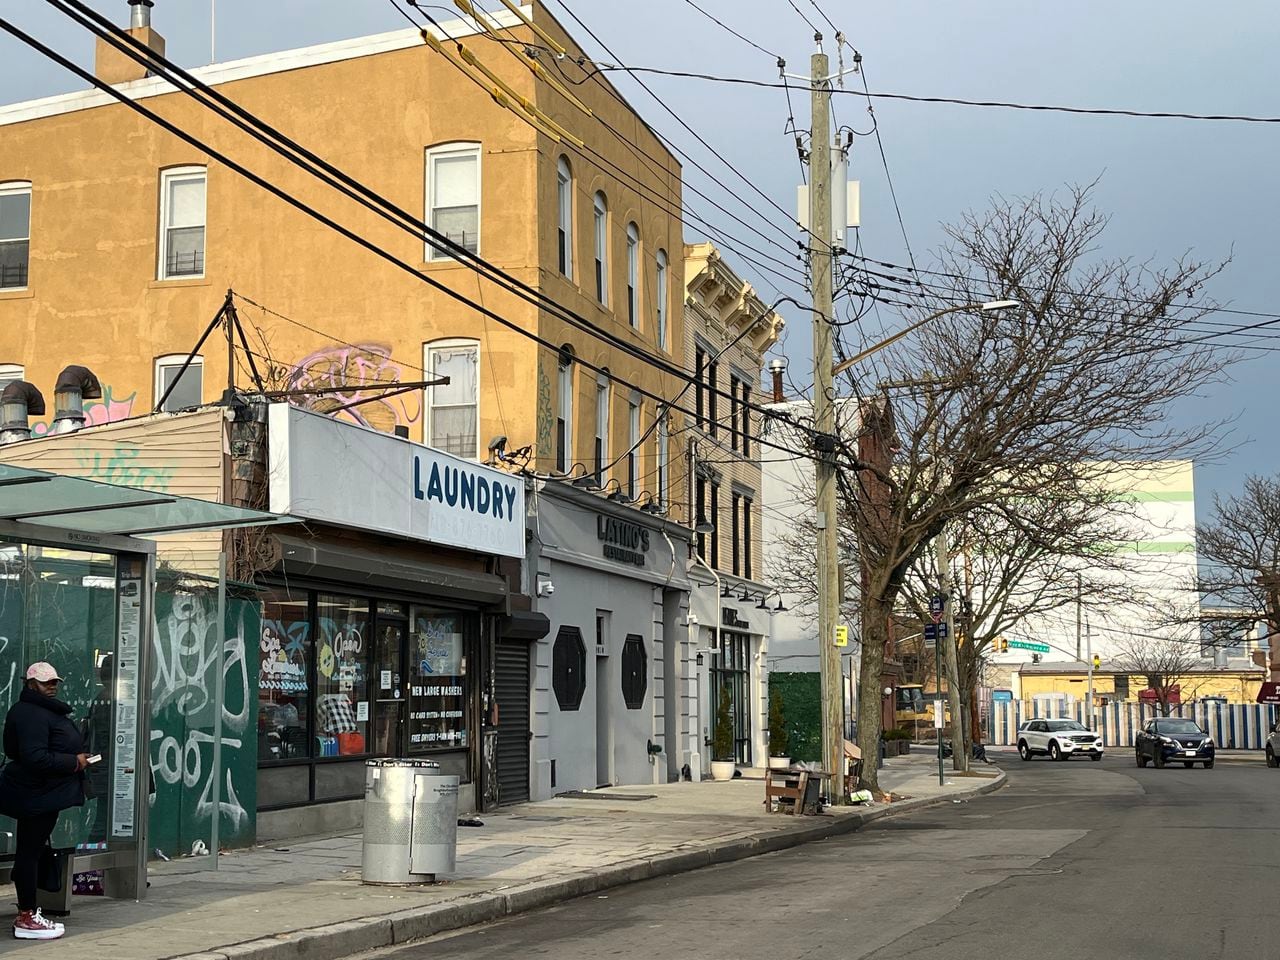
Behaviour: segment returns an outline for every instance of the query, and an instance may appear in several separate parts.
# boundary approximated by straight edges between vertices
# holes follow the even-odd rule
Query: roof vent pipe
[[[151,26],[151,9],[154,5],[154,0],[128,0],[131,12],[130,29],[146,28]]]
[[[78,365],[69,365],[60,373],[55,386],[55,416],[50,432],[54,434],[72,433],[83,427],[86,421],[83,403],[85,399],[99,399],[102,395],[101,385],[97,377],[86,367]]]
[[[26,381],[19,380],[9,383],[0,393],[0,445],[26,440],[30,438],[31,432],[28,420],[29,415],[44,415],[46,407],[43,396],[35,386]]]

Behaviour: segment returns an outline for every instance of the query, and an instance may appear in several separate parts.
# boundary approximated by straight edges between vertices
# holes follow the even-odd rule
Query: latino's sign
[[[525,549],[524,482],[501,471],[400,438],[284,404],[272,404],[268,418],[270,505],[273,512],[484,553],[522,558]]]

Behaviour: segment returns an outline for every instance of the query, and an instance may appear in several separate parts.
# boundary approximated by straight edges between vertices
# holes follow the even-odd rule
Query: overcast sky
[[[1237,308],[1280,312],[1280,273],[1274,264],[1280,205],[1275,172],[1280,125],[1095,117],[877,100],[876,114],[911,246],[922,267],[941,238],[938,224],[985,205],[992,194],[1019,195],[1102,178],[1094,196],[1113,217],[1104,254],[1166,260],[1189,252],[1205,260],[1232,256],[1232,264],[1210,293]],[[901,0],[872,4],[818,0],[862,54],[871,90],[937,96],[1181,112],[1280,115],[1273,92],[1280,88],[1280,8],[1271,0],[1237,0],[1224,8],[1164,0],[1077,0],[1070,4]],[[567,0],[572,8],[625,63],[775,81],[774,61],[702,18],[687,0]],[[789,211],[799,173],[783,92],[646,76],[652,89],[747,178]],[[217,0],[217,58],[223,60],[400,28],[407,25],[386,0]],[[1234,369],[1232,381],[1181,407],[1186,419],[1235,417],[1234,453],[1197,471],[1198,511],[1204,518],[1212,490],[1235,491],[1244,473],[1280,471],[1274,398],[1280,354],[1264,352]],[[788,72],[807,73],[813,32],[787,0],[697,0],[699,5],[788,62]],[[862,246],[875,259],[905,264],[906,252],[874,139],[857,141],[850,175],[862,181]],[[0,39],[0,101],[8,102],[78,89],[78,82],[6,35]],[[190,67],[210,60],[210,0],[155,0],[154,25],[167,37],[170,56]],[[781,227],[784,219],[679,126],[676,120],[629,79],[613,79],[650,124]],[[0,0],[3,15],[85,64],[92,64],[92,41],[40,0]],[[790,329],[786,347],[797,382],[810,382],[808,319],[794,310],[784,310]],[[686,162],[686,179],[781,243],[787,239]],[[865,99],[836,97],[839,123],[868,129]],[[548,0],[552,10],[592,53],[611,60],[574,23],[559,0]],[[781,282],[737,261],[735,265],[769,300]],[[94,0],[93,6],[126,21],[126,0]],[[687,193],[692,209],[722,223],[729,219]],[[825,27],[811,0],[794,0],[801,12]],[[728,232],[784,256],[735,224]],[[807,94],[793,94],[797,117],[805,125]],[[879,321],[892,330],[900,318],[883,309]],[[1219,322],[1250,322],[1223,314]]]

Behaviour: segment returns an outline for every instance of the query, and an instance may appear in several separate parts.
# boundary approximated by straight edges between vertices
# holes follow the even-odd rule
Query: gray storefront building
[[[526,588],[551,625],[547,636],[531,645],[530,791],[533,799],[609,784],[660,783],[678,779],[695,742],[696,668],[688,631],[690,530],[663,518],[558,481],[536,481],[529,495],[529,551]]]

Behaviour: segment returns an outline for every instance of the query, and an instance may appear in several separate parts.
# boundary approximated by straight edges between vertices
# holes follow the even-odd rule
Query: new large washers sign
[[[518,477],[408,440],[284,404],[273,404],[268,415],[271,509],[275,512],[485,553],[522,558],[525,550],[524,482]]]

